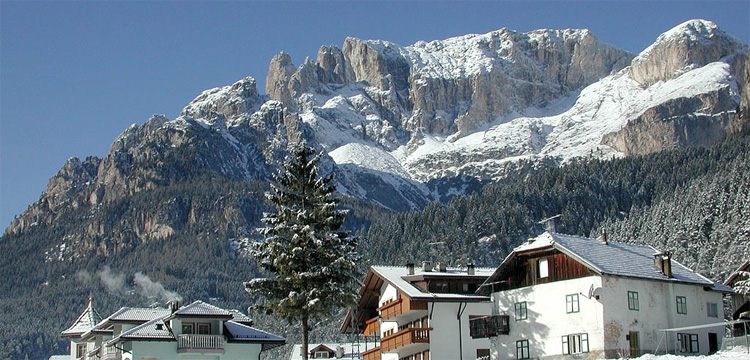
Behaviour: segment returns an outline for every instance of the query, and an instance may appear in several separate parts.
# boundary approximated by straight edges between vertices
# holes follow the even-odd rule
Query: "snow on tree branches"
[[[309,327],[308,321],[322,317],[337,309],[356,302],[356,281],[360,276],[356,269],[356,261],[360,259],[356,252],[357,239],[339,229],[344,221],[347,211],[336,209],[339,200],[334,197],[333,175],[319,178],[317,165],[321,155],[303,142],[291,147],[289,155],[277,173],[266,197],[276,207],[276,213],[264,213],[262,221],[266,226],[258,230],[266,237],[265,241],[254,243],[250,252],[262,269],[275,276],[266,278],[257,278],[245,283],[246,290],[253,296],[262,298],[254,305],[255,309],[280,316],[291,323],[296,320],[300,321],[303,333],[303,348],[307,348]]]

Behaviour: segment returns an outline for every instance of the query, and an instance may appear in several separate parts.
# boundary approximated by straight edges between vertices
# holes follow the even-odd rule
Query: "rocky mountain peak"
[[[690,70],[701,67],[731,55],[738,54],[742,56],[739,63],[744,60],[744,55],[747,51],[747,45],[720,29],[715,23],[706,20],[694,19],[685,22],[661,34],[654,43],[633,59],[630,71],[631,77],[643,86],[647,86],[658,82],[673,79]],[[733,63],[737,62],[729,60]]]
[[[256,80],[251,77],[246,77],[228,86],[214,88],[204,91],[184,108],[180,115],[197,119],[201,119],[210,124],[214,124],[218,121],[235,121],[241,116],[252,113],[265,99],[259,95],[256,86]]]

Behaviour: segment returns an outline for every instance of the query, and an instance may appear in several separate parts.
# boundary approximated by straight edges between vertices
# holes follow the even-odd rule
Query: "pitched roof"
[[[710,286],[719,291],[732,291],[728,287],[714,282],[672,259],[672,277],[668,277],[654,268],[653,256],[661,252],[650,246],[611,242],[605,243],[598,240],[579,236],[562,234],[551,232],[545,232],[529,242],[517,247],[506,258],[485,284],[495,282],[501,270],[509,264],[512,259],[521,253],[549,248],[557,250],[569,256],[599,274],[621,276],[663,281],[679,282],[706,286]]]
[[[77,319],[68,329],[65,330],[60,334],[64,337],[74,337],[79,336],[95,327],[95,325],[101,321],[101,317],[97,311],[93,307],[93,297],[90,295],[87,306]]]
[[[150,340],[174,340],[175,336],[171,331],[162,318],[156,318],[151,320],[126,331],[122,333],[118,336],[106,342],[108,346],[127,340],[139,339]]]
[[[471,277],[480,278],[486,278],[492,274],[494,269],[488,268],[475,268],[475,275],[468,275],[466,269],[448,269],[444,272],[440,271],[424,271],[420,268],[415,268],[414,275],[407,275],[405,266],[372,266],[371,271],[399,290],[413,300],[446,301],[461,301],[465,302],[488,301],[488,297],[472,294],[436,293],[424,291],[413,284],[408,280],[419,277],[462,278]]]
[[[225,336],[227,335],[229,341],[244,341],[253,342],[272,343],[274,342],[283,344],[286,340],[284,338],[252,327],[232,321],[227,321],[223,323],[226,330]]]
[[[184,316],[193,316],[212,317],[231,318],[234,316],[231,312],[210,304],[204,302],[199,300],[197,300],[192,303],[188,305],[182,307],[175,312],[171,317]]]
[[[139,308],[123,307],[111,315],[104,321],[109,322],[145,322],[157,318],[168,316],[170,314],[170,310],[163,308]]]
[[[750,260],[747,260],[741,265],[725,280],[724,284],[728,286],[732,286],[734,281],[738,276],[739,278],[739,273],[742,271],[750,271]]]
[[[252,326],[253,322],[251,318],[246,315],[235,309],[228,310],[232,315],[233,316],[232,320],[235,322],[250,326]]]

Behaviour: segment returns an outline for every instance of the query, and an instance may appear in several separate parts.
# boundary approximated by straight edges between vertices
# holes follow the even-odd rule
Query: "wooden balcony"
[[[381,339],[381,346],[382,352],[390,352],[404,347],[408,345],[425,343],[429,343],[429,333],[433,328],[408,328]]]
[[[377,309],[380,315],[383,320],[390,320],[400,315],[408,312],[414,310],[427,310],[427,302],[416,302],[412,301],[407,297],[402,295],[399,299],[388,303]]]
[[[380,360],[381,358],[381,353],[380,351],[381,347],[376,347],[374,348],[361,353],[362,359],[363,360]]]
[[[375,335],[375,336],[379,335],[379,324],[378,319],[379,318],[375,317],[371,319],[370,319],[365,322],[365,328],[363,332],[364,337],[365,336],[370,336]]]
[[[177,353],[218,353],[223,354],[224,352],[225,337],[221,335],[201,335],[192,334],[188,335],[178,335],[177,342]]]

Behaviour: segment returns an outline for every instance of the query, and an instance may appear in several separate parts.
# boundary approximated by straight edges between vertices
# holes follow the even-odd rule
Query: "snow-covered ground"
[[[685,356],[668,354],[666,355],[659,355],[647,354],[637,358],[640,360],[750,360],[750,355],[746,347],[735,347],[733,350],[722,351],[712,355]]]

